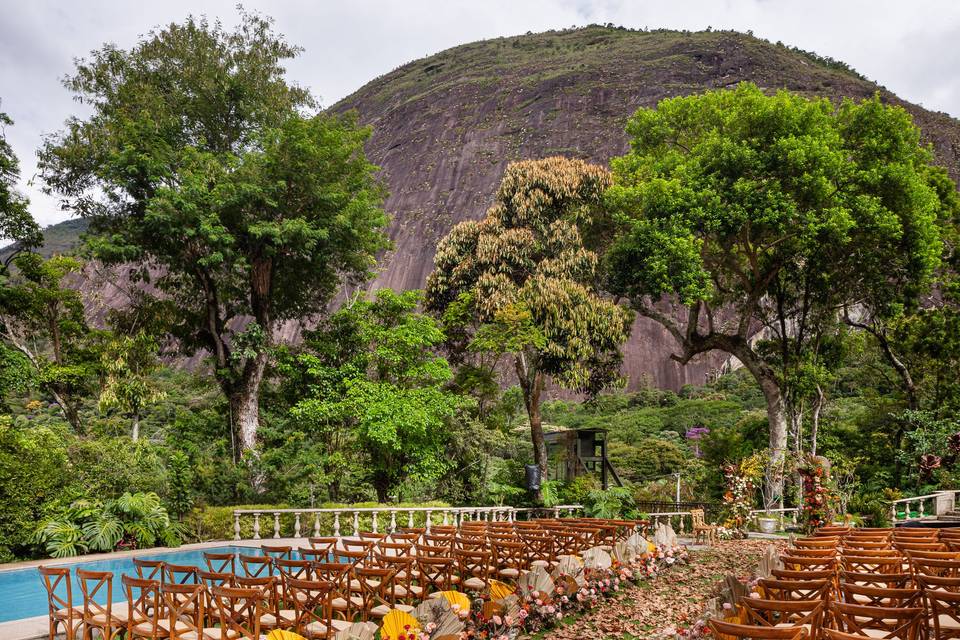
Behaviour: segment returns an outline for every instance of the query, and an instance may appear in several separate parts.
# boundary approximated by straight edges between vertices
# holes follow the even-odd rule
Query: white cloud
[[[630,27],[671,28],[696,30],[707,27],[736,29],[840,59],[909,101],[960,116],[960,3],[949,0],[646,0],[401,0],[287,1],[247,0],[245,6],[274,16],[278,30],[306,50],[289,68],[289,78],[308,87],[328,105],[376,77],[411,60],[472,40],[608,21]],[[79,109],[58,81],[72,69],[72,60],[109,41],[128,47],[153,26],[179,20],[191,12],[221,17],[227,25],[236,21],[235,0],[141,2],[125,0],[77,0],[67,3],[51,0],[0,0],[0,109],[9,113],[17,123],[6,131],[24,167],[24,189],[32,199],[34,215],[45,225],[67,218],[54,199],[42,195],[36,185],[25,184],[35,171],[34,154],[44,134],[58,129],[65,118]]]

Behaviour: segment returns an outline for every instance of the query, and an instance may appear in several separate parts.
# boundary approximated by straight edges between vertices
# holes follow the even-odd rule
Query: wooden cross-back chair
[[[277,559],[274,562],[274,567],[283,579],[292,578],[303,580],[308,580],[312,579],[312,571],[313,563],[307,560]]]
[[[417,555],[416,560],[418,575],[418,580],[425,593],[452,590],[459,582],[459,577],[453,574],[454,562],[453,557],[445,556],[427,556]]]
[[[707,625],[718,640],[807,640],[809,636],[807,630],[803,627],[777,627],[746,625],[715,620],[709,620]]]
[[[254,588],[224,587],[212,587],[210,597],[216,609],[217,616],[219,637],[228,640],[232,638],[255,639],[259,640],[261,615],[270,611],[260,609],[261,599],[261,590]]]
[[[807,571],[828,570],[832,572],[836,570],[837,561],[836,558],[810,558],[788,555],[781,555],[781,561],[784,568],[802,571]]]
[[[276,629],[290,629],[294,622],[295,615],[292,603],[282,601],[281,597],[280,580],[277,576],[265,576],[263,577],[236,577],[232,585],[222,585],[243,589],[254,590],[257,594],[256,612],[259,619],[261,630],[268,631]]]
[[[892,607],[896,608],[917,607],[923,606],[921,589],[908,587],[900,588],[892,588],[860,585],[849,583],[841,583],[840,590],[842,600],[847,603],[877,607]]]
[[[498,578],[515,582],[528,567],[525,543],[518,541],[498,540],[491,543],[491,547],[493,554],[493,564]]]
[[[918,574],[914,578],[918,586],[924,590],[942,590],[960,593],[960,577],[947,577],[931,575]]]
[[[160,588],[165,612],[166,625],[171,640],[177,640],[182,637],[186,640],[221,640],[221,633],[219,628],[206,626],[205,602],[205,589],[203,585],[196,584],[163,583]]]
[[[259,577],[272,575],[274,559],[270,556],[250,555],[245,555],[241,554],[238,558],[245,576],[252,577]]]
[[[953,640],[960,639],[960,592],[935,589],[924,592],[932,623],[934,634],[934,640]]]
[[[798,547],[789,549],[789,555],[796,557],[823,558],[834,558],[838,557],[838,550],[836,547],[822,548],[813,548]]]
[[[526,548],[530,566],[535,566],[539,565],[549,567],[556,563],[558,553],[554,538],[548,534],[531,533],[522,534],[522,540]]]
[[[49,621],[49,639],[53,640],[61,626],[67,640],[73,640],[83,620],[83,606],[74,606],[70,572],[69,568],[39,566],[38,571],[42,578],[43,584],[47,594]]]
[[[889,556],[859,555],[843,555],[840,562],[842,570],[860,573],[899,573],[904,567],[904,559],[898,555]]]
[[[359,611],[363,604],[362,598],[351,593],[351,575],[354,566],[350,563],[337,563],[326,562],[315,564],[314,569],[317,580],[331,583],[331,603],[332,615],[344,621],[349,621],[353,619],[353,613]]]
[[[936,559],[924,559],[918,558],[911,560],[910,564],[911,572],[916,576],[921,574],[926,575],[949,577],[960,577],[960,561]]]
[[[783,580],[770,578],[758,580],[759,592],[767,599],[784,601],[799,600],[827,600],[832,591],[833,583],[829,578],[817,580]]]
[[[215,616],[215,609],[210,599],[211,589],[215,586],[236,586],[235,582],[238,578],[233,573],[206,571],[201,570],[197,572],[199,581],[204,587],[204,608],[208,616]]]
[[[142,579],[157,580],[163,582],[164,578],[164,573],[163,569],[165,562],[161,560],[151,560],[135,557],[131,559],[138,578]]]
[[[810,637],[817,637],[822,621],[826,603],[822,600],[776,600],[745,597],[739,603],[749,623],[759,626],[780,627],[789,626],[806,628]]]
[[[308,541],[311,547],[316,550],[328,553],[332,552],[336,548],[338,541],[338,537],[309,537]]]
[[[826,537],[811,537],[809,538],[799,538],[793,541],[794,548],[803,549],[827,549],[836,550],[842,540],[840,538]]]
[[[421,533],[413,532],[402,532],[398,531],[391,534],[390,539],[392,542],[409,544],[411,546],[420,540],[422,535]]]
[[[790,580],[799,580],[803,581],[810,580],[821,580],[826,579],[833,580],[836,573],[832,570],[808,570],[786,569],[772,569],[771,574],[775,579]]]
[[[454,550],[454,556],[458,572],[461,580],[460,585],[463,590],[482,592],[489,586],[492,554],[486,551]]]
[[[203,557],[208,571],[216,573],[225,573],[236,574],[236,555],[230,552],[224,553],[208,552],[204,552]]]
[[[332,616],[331,599],[332,584],[327,581],[289,579],[287,587],[293,595],[293,601],[295,605],[295,620],[292,628],[294,632],[309,639],[333,637],[334,621]]]
[[[395,602],[410,605],[416,605],[422,597],[423,591],[422,587],[413,583],[413,575],[415,571],[415,560],[412,556],[400,555],[377,555],[380,567],[392,570],[393,574],[393,580],[392,589]]]
[[[292,546],[284,545],[261,545],[260,549],[264,556],[272,557],[274,560],[281,559],[292,559],[292,553],[293,549]]]
[[[164,583],[175,584],[198,584],[199,580],[198,574],[199,568],[192,565],[177,565],[169,563],[164,563],[163,567]]]
[[[127,611],[113,610],[113,572],[108,572],[77,569],[76,575],[80,585],[83,598],[83,635],[86,640],[90,639],[94,630],[98,630],[104,640],[111,640],[117,635],[126,630],[127,622]],[[97,599],[103,599],[106,603],[102,604]]]
[[[916,640],[921,637],[926,620],[923,607],[900,608],[896,607],[875,607],[834,601],[830,603],[830,609],[834,622],[841,631],[875,638],[905,640]]]
[[[298,556],[303,560],[311,562],[327,562],[333,554],[326,550],[311,548],[299,548],[297,551]]]
[[[167,625],[161,624],[160,613],[163,607],[157,606],[163,600],[160,591],[161,583],[157,580],[142,579],[125,575],[121,578],[127,601],[127,618],[126,639],[142,638],[150,640],[157,640],[168,636]]]
[[[379,619],[383,617],[394,607],[409,612],[414,608],[397,604],[393,584],[394,573],[392,569],[386,568],[360,568],[353,571],[354,575],[360,586],[360,596],[362,601],[361,616],[363,621],[367,621],[372,618]]]
[[[845,582],[858,585],[888,588],[906,588],[913,580],[913,576],[908,573],[864,573],[841,570],[840,574],[841,584]]]

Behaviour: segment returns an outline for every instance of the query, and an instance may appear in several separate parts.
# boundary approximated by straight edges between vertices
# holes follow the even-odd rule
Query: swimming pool
[[[47,598],[41,577],[35,567],[0,572],[0,623],[47,614]],[[79,568],[98,571],[110,571],[114,573],[112,600],[123,603],[126,599],[120,576],[124,574],[137,575],[131,556],[84,562],[66,563],[51,559],[48,566],[68,566],[72,572]],[[137,558],[164,560],[173,564],[192,565],[205,568],[203,553],[209,552],[257,555],[261,550],[257,547],[221,546],[199,549],[181,550],[136,554]],[[74,577],[73,592],[73,606],[82,605],[82,596],[79,586]],[[104,592],[102,602],[107,598]]]

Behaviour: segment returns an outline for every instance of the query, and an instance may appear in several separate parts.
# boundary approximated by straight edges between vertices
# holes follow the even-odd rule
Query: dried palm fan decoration
[[[539,597],[546,602],[551,598],[555,590],[555,584],[552,578],[545,568],[541,566],[537,566],[527,573],[520,577],[518,581],[518,593],[526,597],[530,595],[535,591],[539,593]]]
[[[305,637],[288,630],[279,629],[275,629],[266,635],[266,640],[307,640]],[[372,633],[369,638],[373,638]]]
[[[603,570],[612,567],[612,557],[607,551],[599,547],[594,547],[585,551],[582,555],[585,570]]]
[[[655,533],[653,541],[654,546],[671,548],[677,545],[677,537],[675,532],[670,524],[658,524]]]
[[[521,610],[521,604],[519,596],[517,594],[513,594],[500,601],[504,608],[503,615],[506,616],[510,616],[516,620]]]
[[[636,548],[627,541],[623,540],[616,543],[613,549],[612,554],[613,558],[622,564],[630,564],[638,555]]]
[[[569,576],[575,581],[577,585],[585,584],[584,567],[583,561],[579,558],[571,555],[562,555],[558,557],[558,563],[551,574],[555,582],[562,576]]]
[[[337,633],[334,640],[374,640],[377,629],[376,624],[371,622],[356,622]]]
[[[765,549],[758,566],[757,573],[758,578],[769,578],[772,574],[773,569],[781,569],[783,565],[776,548],[772,544]]]
[[[627,540],[628,545],[633,549],[636,555],[641,555],[650,552],[650,543],[642,536],[638,533],[633,533]]]
[[[424,626],[432,622],[436,623],[447,613],[452,613],[450,601],[443,597],[438,597],[434,598],[429,598],[421,602],[411,614]]]
[[[444,591],[440,593],[440,597],[447,600],[453,610],[455,610],[457,613],[470,612],[471,604],[469,598],[464,593],[456,591]]]
[[[497,580],[491,579],[489,582],[489,594],[492,601],[500,600],[509,596],[515,593],[516,589],[512,586]]]
[[[724,578],[724,585],[721,591],[721,597],[723,601],[729,603],[736,609],[742,598],[748,595],[747,586],[741,582],[734,576],[729,575]]]
[[[410,630],[420,629],[421,625],[413,616],[403,611],[395,609],[391,609],[383,618],[380,629],[380,636],[381,640],[399,640],[401,636],[405,637],[409,634]]]
[[[435,627],[430,637],[433,640],[459,640],[461,632],[465,630],[465,625],[460,616],[452,610],[447,610],[439,619],[435,621]]]

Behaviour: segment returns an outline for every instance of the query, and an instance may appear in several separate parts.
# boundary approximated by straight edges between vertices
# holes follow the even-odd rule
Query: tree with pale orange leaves
[[[628,337],[633,313],[602,297],[596,288],[598,256],[584,246],[581,228],[593,223],[611,176],[604,168],[576,160],[556,157],[511,163],[506,170],[493,205],[482,220],[464,222],[454,227],[438,246],[434,270],[427,282],[427,308],[445,317],[451,337],[461,331],[460,346],[469,352],[495,354],[494,363],[509,357],[521,389],[530,424],[535,462],[546,479],[547,455],[540,410],[542,394],[548,380],[567,388],[591,394],[619,380],[620,346]]]

